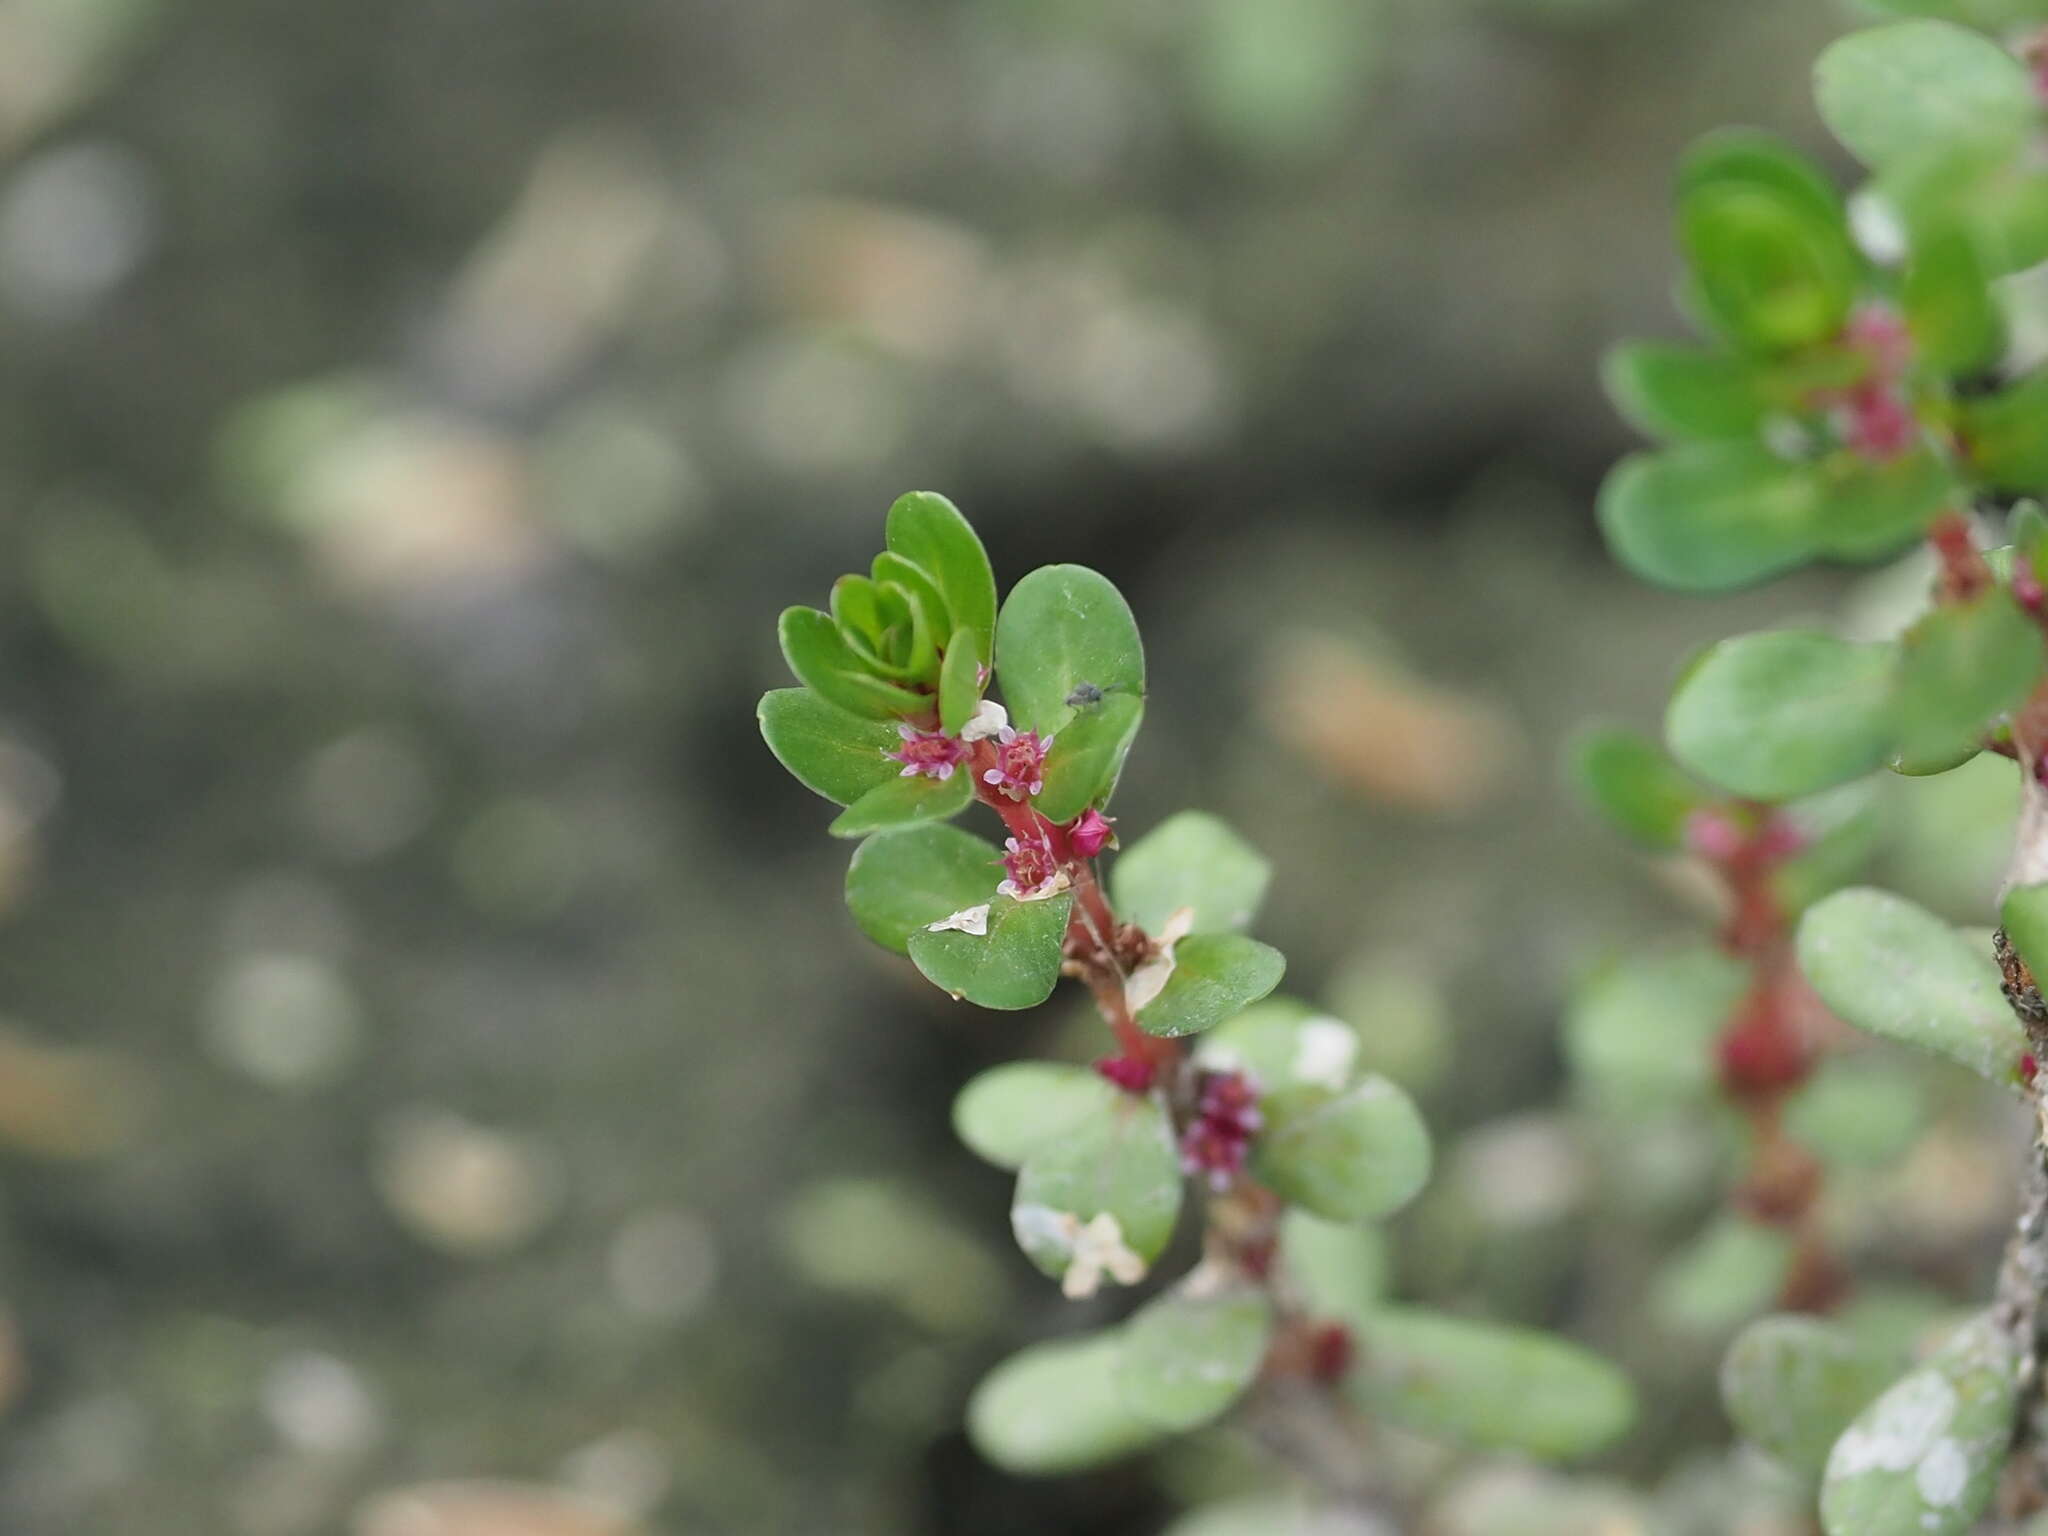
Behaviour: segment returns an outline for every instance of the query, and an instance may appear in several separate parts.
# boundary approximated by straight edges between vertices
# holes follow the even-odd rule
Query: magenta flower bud
[[[1196,1116],[1181,1137],[1180,1150],[1182,1170],[1192,1176],[1205,1177],[1213,1189],[1224,1190],[1244,1168],[1252,1136],[1264,1125],[1257,1103],[1258,1089],[1253,1079],[1240,1072],[1206,1072],[1200,1080]]]
[[[1712,809],[1701,809],[1691,813],[1684,823],[1683,840],[1688,850],[1699,856],[1715,862],[1727,862],[1739,854],[1745,841],[1743,831],[1726,815]]]
[[[984,781],[1013,800],[1021,801],[1040,792],[1043,786],[1044,757],[1055,741],[1050,735],[1041,739],[1035,731],[1020,732],[1005,725],[995,736],[996,765],[983,772]]]
[[[903,744],[895,751],[885,751],[883,755],[903,764],[900,777],[923,775],[942,781],[949,779],[957,766],[967,760],[971,750],[965,742],[939,732],[920,731],[907,724],[899,723],[897,729]]]
[[[1113,838],[1113,819],[1106,817],[1092,807],[1082,813],[1067,829],[1070,844],[1076,856],[1082,858],[1094,858]]]
[[[2011,589],[2014,599],[2025,611],[2038,615],[2048,603],[2048,593],[2034,570],[2030,561],[2022,560],[2015,567],[2011,583]]]

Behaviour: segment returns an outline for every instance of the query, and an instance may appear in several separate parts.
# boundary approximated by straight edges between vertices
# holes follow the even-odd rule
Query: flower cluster
[[[966,742],[940,732],[922,731],[906,723],[899,723],[896,729],[903,745],[883,754],[903,765],[900,777],[913,777],[921,774],[942,782],[950,779],[956,767],[967,760],[971,750]]]
[[[1867,304],[1851,315],[1842,339],[1866,360],[1868,372],[1848,389],[1826,392],[1820,397],[1843,444],[1866,461],[1883,464],[1901,457],[1911,450],[1919,438],[1919,425],[1905,388],[1905,378],[1912,361],[1912,341],[1901,315],[1885,304]]]
[[[1205,1072],[1199,1080],[1196,1115],[1179,1141],[1183,1171],[1205,1177],[1214,1190],[1226,1189],[1244,1167],[1251,1139],[1264,1123],[1258,1107],[1258,1088],[1254,1080],[1240,1071]]]

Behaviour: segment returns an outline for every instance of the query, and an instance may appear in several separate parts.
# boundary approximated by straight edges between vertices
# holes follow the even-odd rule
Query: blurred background
[[[1708,126],[1749,121],[1830,153],[1806,94],[1810,58],[1852,15],[1820,0],[526,0],[0,0],[0,1527],[11,1533],[444,1536],[1156,1532],[1182,1507],[1271,1474],[1219,1441],[1084,1479],[1017,1483],[981,1463],[956,1427],[972,1382],[1015,1345],[1129,1305],[1064,1305],[1008,1241],[1005,1180],[952,1141],[949,1098],[980,1067],[1023,1054],[1098,1054],[1071,1001],[1017,1017],[953,1007],[845,918],[829,811],[776,768],[755,733],[754,699],[783,682],[773,616],[868,559],[898,491],[945,490],[980,526],[1005,582],[1047,559],[1094,564],[1125,588],[1147,633],[1155,700],[1116,806],[1128,833],[1188,804],[1225,814],[1278,865],[1263,935],[1291,955],[1290,989],[1352,1017],[1444,1138],[1435,1188],[1396,1232],[1400,1290],[1447,1306],[1570,1327],[1671,1383],[1602,1476],[1611,1520],[1640,1520],[1640,1490],[1716,1484],[1726,1438],[1710,1390],[1721,1311],[1647,1306],[1645,1269],[1717,1201],[1714,1131],[1666,1126],[1618,1171],[1566,1082],[1558,1025],[1575,982],[1609,956],[1701,928],[1683,893],[1582,817],[1559,782],[1559,743],[1589,714],[1649,723],[1689,647],[1765,618],[1836,611],[1845,583],[1824,576],[1713,602],[1650,593],[1610,567],[1590,520],[1598,477],[1629,441],[1597,390],[1598,352],[1626,334],[1674,335],[1665,185],[1674,154]],[[1946,1255],[1995,1245],[2010,1165],[1976,1098],[1927,1069],[1910,1112],[1953,1122],[1904,1164],[1867,1170],[1857,1241],[1939,1217]],[[1996,766],[1897,793],[1890,877],[1962,918],[1986,910],[2010,787]],[[1691,1526],[1732,1530],[1726,1479]],[[1905,1254],[1915,1285],[1979,1281]]]

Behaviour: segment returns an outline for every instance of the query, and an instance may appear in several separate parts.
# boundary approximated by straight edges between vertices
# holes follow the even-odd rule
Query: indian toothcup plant
[[[807,787],[843,807],[829,831],[857,842],[845,882],[853,922],[952,997],[991,1010],[1031,1009],[1067,978],[1086,986],[1105,1028],[1105,1054],[1092,1065],[1021,1061],[985,1071],[959,1094],[954,1124],[973,1153],[1017,1174],[1009,1225],[1023,1254],[1074,1303],[1142,1285],[1146,1298],[1119,1322],[1029,1345],[983,1380],[967,1409],[971,1438],[990,1460],[1017,1473],[1065,1473],[1126,1456],[1230,1413],[1342,1503],[1393,1510],[1403,1497],[1378,1477],[1366,1440],[1375,1421],[1464,1446],[1564,1459],[1596,1451],[1628,1428],[1634,1409],[1629,1383],[1599,1357],[1542,1333],[1393,1304],[1383,1296],[1380,1221],[1412,1200],[1431,1172],[1431,1139],[1413,1103],[1393,1082],[1360,1070],[1352,1027],[1274,994],[1284,957],[1247,933],[1270,879],[1267,862],[1215,816],[1183,810],[1127,842],[1107,806],[1145,713],[1146,661],[1131,609],[1104,576],[1071,564],[1028,573],[1001,602],[981,540],[947,499],[917,492],[895,502],[869,575],[842,576],[826,610],[792,607],[781,616],[781,649],[801,686],[766,694],[759,721],[774,755]],[[1178,1226],[1200,1224],[1199,1259],[1178,1276],[1154,1274]],[[1000,843],[950,824],[974,806],[995,823]]]
[[[1881,7],[1915,14],[1841,39],[1818,62],[1820,115],[1869,176],[1846,201],[1823,170],[1776,139],[1747,130],[1710,134],[1681,161],[1675,193],[1683,307],[1710,339],[1706,345],[1627,344],[1610,356],[1606,382],[1625,416],[1663,445],[1621,462],[1602,489],[1598,517],[1614,555],[1642,579],[1687,593],[1729,590],[1820,560],[1867,561],[1925,546],[1926,607],[1900,634],[1873,642],[1802,626],[1742,635],[1711,646],[1685,666],[1664,721],[1669,754],[1622,732],[1590,737],[1578,757],[1584,787],[1620,826],[1657,847],[1690,850],[1718,870],[1731,900],[1721,945],[1744,969],[1719,992],[1717,1062],[1721,1090],[1751,1121],[1751,1171],[1738,1199],[1752,1218],[1794,1235],[1805,1269],[1788,1273],[1780,1306],[1824,1311],[1850,1284],[1812,1221],[1819,1181],[1780,1113],[1827,1049],[1827,1012],[1862,1030],[1953,1061],[2020,1097],[2032,1112],[2033,1149],[2014,1163],[2021,1211],[1987,1304],[1912,1363],[1868,1329],[1789,1311],[1751,1324],[1723,1361],[1722,1396],[1734,1425],[1805,1487],[1827,1536],[1948,1536],[1983,1529],[2048,1532],[2048,1393],[2043,1393],[2048,1277],[2048,1009],[2035,979],[2048,965],[2048,520],[2029,498],[2048,491],[2048,379],[2040,321],[2048,232],[2048,5],[2041,0],[1918,0]],[[1942,774],[1987,751],[2013,760],[2023,794],[1994,931],[1960,929],[1884,890],[1840,887],[1854,859],[1812,865],[1814,808],[1870,774]]]

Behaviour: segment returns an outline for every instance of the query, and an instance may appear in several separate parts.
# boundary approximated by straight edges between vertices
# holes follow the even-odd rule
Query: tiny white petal
[[[1851,232],[1857,244],[1869,259],[1881,265],[1891,265],[1902,261],[1908,253],[1907,231],[1895,207],[1880,194],[1866,190],[1849,198],[1848,209]]]
[[[1319,1016],[1306,1021],[1298,1028],[1296,1052],[1290,1068],[1294,1080],[1340,1089],[1347,1085],[1360,1045],[1358,1035],[1349,1025],[1333,1017]]]
[[[945,918],[927,925],[927,931],[935,932],[958,931],[974,936],[986,936],[991,904],[984,903],[979,905],[960,910]]]
[[[997,735],[1008,727],[1008,716],[1003,706],[995,701],[985,699],[979,702],[960,732],[961,739],[970,742]]]

